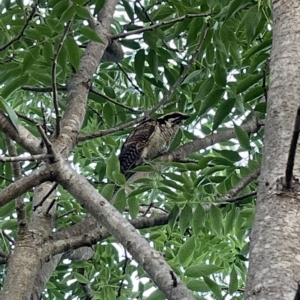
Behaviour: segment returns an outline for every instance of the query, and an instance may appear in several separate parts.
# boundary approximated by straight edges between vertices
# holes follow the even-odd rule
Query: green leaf
[[[27,74],[24,75],[20,77],[16,77],[7,84],[2,90],[1,96],[5,99],[8,98],[9,95],[14,92],[19,88],[27,83],[29,79],[29,75]]]
[[[239,82],[237,86],[236,91],[237,94],[241,93],[245,91],[251,87],[256,84],[260,84],[260,80],[262,79],[262,73],[254,75],[249,75],[244,79],[240,81]]]
[[[181,233],[183,236],[187,228],[190,224],[193,216],[192,208],[187,204],[188,205],[185,205],[181,213],[180,212],[179,224]]]
[[[198,204],[196,209],[193,214],[192,225],[193,231],[196,236],[199,234],[203,226],[205,219],[206,214],[204,209],[202,205],[200,204]]]
[[[221,287],[216,283],[208,277],[206,276],[202,277],[204,278],[205,283],[209,286],[211,290],[218,300],[222,300],[223,299],[221,289]]]
[[[142,80],[144,72],[145,60],[145,53],[144,49],[139,49],[141,50],[138,50],[135,56],[134,62],[134,66],[136,74],[136,78],[138,82],[139,81]]]
[[[239,141],[240,144],[243,149],[247,150],[251,150],[250,142],[248,133],[246,133],[242,127],[235,125],[235,132]]]
[[[231,208],[231,209],[227,215],[225,220],[224,229],[224,233],[225,235],[229,234],[234,227],[234,224],[237,216],[236,209],[236,208],[233,204]]]
[[[228,291],[231,295],[237,291],[238,287],[238,282],[237,273],[234,266],[233,265],[230,275],[230,279]]]
[[[235,98],[231,98],[227,100],[224,99],[217,109],[214,117],[213,126],[213,130],[216,130],[226,117],[228,117],[229,114],[234,106],[235,102]]]
[[[54,52],[54,48],[52,43],[48,41],[45,41],[44,43],[44,47],[42,49],[44,58],[47,64],[48,63],[52,63],[52,60]]]
[[[128,199],[129,212],[131,217],[134,218],[136,218],[139,212],[139,202],[137,198],[135,197],[130,196]]]
[[[40,50],[39,46],[37,44],[36,46],[29,50],[30,51],[26,53],[23,60],[23,66],[22,73],[29,69],[31,65],[32,66],[35,63],[39,56]]]
[[[216,84],[224,88],[226,87],[227,77],[227,73],[225,69],[220,64],[216,64],[216,66],[214,72],[214,77]]]
[[[194,252],[195,248],[195,236],[193,236],[187,240],[180,248],[178,253],[178,257],[181,264],[185,264],[186,262],[190,261],[191,258]]]
[[[207,78],[202,84],[199,89],[197,94],[194,100],[195,102],[201,100],[205,98],[207,94],[211,91],[214,85],[214,79],[211,75],[211,77]]]
[[[198,70],[194,71],[188,75],[182,83],[183,84],[189,83],[194,81],[198,81],[202,73],[202,70]]]
[[[165,296],[163,292],[158,289],[156,290],[149,295],[146,299],[149,300],[165,300]]]
[[[77,15],[81,18],[87,20],[91,18],[90,12],[83,6],[76,5],[74,6],[76,14]]]
[[[173,228],[177,220],[179,213],[179,208],[176,204],[171,211],[168,217],[168,225],[172,228]]]
[[[110,103],[106,103],[103,108],[102,114],[103,112],[103,118],[105,122],[107,127],[113,127],[115,122],[113,121],[115,121],[114,117],[115,119],[114,111]]]
[[[190,280],[187,284],[188,289],[189,289],[193,291],[200,292],[209,292],[210,290],[210,289],[206,283],[202,280]]]
[[[226,18],[228,20],[230,17],[243,8],[247,5],[249,5],[249,0],[235,0],[231,2],[229,8]]]
[[[62,1],[58,1],[56,5],[54,6],[52,10],[51,15],[52,18],[56,17],[60,17],[62,12],[67,10],[67,9],[69,6],[69,1],[67,0],[60,0]]]
[[[89,284],[90,283],[88,279],[81,274],[73,271],[72,274],[78,282],[86,284]]]
[[[0,217],[5,217],[12,214],[14,212],[15,208],[15,201],[10,201],[10,202],[6,204],[0,208]]]
[[[115,153],[113,152],[111,152],[111,154],[108,159],[107,161],[106,168],[106,174],[109,179],[113,181],[113,171],[120,172],[120,169],[119,160]]]
[[[127,15],[131,21],[134,21],[134,12],[132,8],[128,2],[129,1],[123,0],[122,1],[123,5],[125,10],[127,14]]]
[[[246,11],[245,18],[245,32],[248,45],[250,45],[253,40],[256,36],[256,30],[261,18],[261,8],[260,10],[256,4]]]
[[[80,33],[85,37],[90,40],[93,41],[101,43],[103,43],[102,39],[100,38],[96,32],[89,27],[84,27],[80,29]]]
[[[115,187],[115,185],[113,184],[106,184],[103,188],[101,192],[101,194],[106,200],[110,201],[112,197]]]
[[[76,71],[77,73],[78,69],[80,60],[80,54],[81,52],[79,47],[73,37],[69,36],[66,37],[65,43],[68,53],[70,61],[71,65],[72,64]]]
[[[0,97],[0,109],[7,114],[12,123],[17,131],[18,131],[18,118],[15,112],[1,96]],[[4,89],[3,90],[4,92]]]
[[[73,6],[68,7],[64,12],[63,10],[63,13],[61,15],[59,22],[60,23],[62,24],[71,20],[74,18],[75,11],[75,7]]]
[[[214,205],[212,205],[210,211],[210,216],[211,224],[213,229],[219,236],[222,234],[223,230],[223,216],[221,210]]]
[[[223,269],[222,268],[222,267],[211,264],[200,264],[198,265],[192,265],[186,268],[185,273],[186,276],[193,277],[207,276],[214,273],[218,272]]]
[[[223,95],[225,91],[224,89],[214,89],[207,95],[202,103],[200,108],[199,115],[200,115],[204,114],[207,110],[213,107],[221,100]]]
[[[158,61],[156,53],[153,49],[150,49],[147,59],[149,64],[149,67],[157,82],[158,78]]]
[[[126,205],[126,195],[124,189],[119,189],[116,195],[114,203],[114,207],[120,212],[122,213],[125,209]]]

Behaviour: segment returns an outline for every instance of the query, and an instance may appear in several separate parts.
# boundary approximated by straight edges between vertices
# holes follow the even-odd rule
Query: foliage
[[[169,162],[151,176],[129,184],[133,191],[126,199],[123,189],[119,190],[115,205],[130,219],[142,215],[140,209],[151,205],[169,213],[168,224],[140,230],[142,234],[162,253],[174,271],[199,299],[242,299],[247,268],[249,231],[252,225],[254,209],[254,197],[250,196],[236,203],[220,202],[239,182],[260,165],[263,129],[251,134],[240,125],[255,116],[264,119],[268,74],[268,60],[272,38],[270,8],[267,1],[233,0],[136,1],[122,0],[119,4],[112,27],[112,35],[125,34],[118,39],[125,51],[125,57],[120,63],[102,62],[94,76],[81,136],[115,127],[141,116],[166,96],[168,101],[153,113],[152,117],[177,110],[190,114],[190,118],[174,140],[170,150],[216,132],[221,136],[224,129],[233,127],[237,137],[202,149],[188,156],[189,163]],[[59,107],[62,115],[65,109],[66,85],[71,74],[78,70],[80,59],[89,40],[101,41],[86,21],[90,15],[84,0],[41,1],[34,15],[29,20],[33,8],[21,0],[1,2],[0,45],[5,45],[15,37],[14,42],[0,50],[0,108],[8,114],[14,124],[22,124],[39,139],[39,133],[32,119],[54,130],[56,116],[53,105],[52,89],[54,77],[58,88]],[[96,244],[94,257],[88,261],[61,261],[46,286],[43,299],[85,299],[83,285],[90,283],[95,299],[115,299],[122,281],[121,294],[118,299],[147,299],[163,299],[143,269],[124,256],[124,251],[112,237]],[[118,185],[124,185],[116,157],[125,138],[132,128],[127,128],[98,138],[83,140],[76,145],[69,158],[73,164],[108,200],[115,189],[112,180]],[[81,221],[87,212],[64,190],[60,188],[57,206],[58,220],[56,229],[61,230]],[[13,239],[17,239],[17,223],[14,203],[11,202],[0,209],[0,228]],[[2,189],[13,181],[13,171],[10,163],[0,163],[0,185]],[[55,76],[52,72],[53,62],[67,23],[71,20],[72,24],[58,55]],[[88,2],[94,15],[99,12],[104,1],[92,0]],[[7,252],[14,246],[1,234],[0,251]],[[241,190],[241,196],[256,191],[256,182],[252,181]],[[23,176],[36,167],[36,162],[22,164]],[[26,212],[30,217],[32,190],[26,194]],[[150,27],[161,22],[157,28],[133,34],[129,31]],[[185,69],[189,71],[179,86],[176,82]],[[7,147],[2,137],[0,144],[3,155],[7,155]],[[1,266],[1,276],[4,281],[5,264]],[[16,144],[18,155],[25,151]],[[195,50],[197,58],[190,67]],[[169,21],[181,17],[178,21],[165,25]],[[169,95],[172,85],[176,89]],[[28,20],[28,26],[21,32]],[[152,216],[157,213],[150,209]]]

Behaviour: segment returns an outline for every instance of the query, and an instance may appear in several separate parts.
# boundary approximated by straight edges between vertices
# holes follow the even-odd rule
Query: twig
[[[5,180],[9,182],[15,182],[13,180],[9,178],[2,175],[0,175],[0,178]]]
[[[64,41],[72,23],[73,19],[72,19],[68,21],[55,53],[54,54],[52,61],[52,69],[51,73],[52,79],[52,87],[53,101],[56,117],[56,130],[55,132],[57,138],[60,134],[60,125],[61,117],[59,111],[58,101],[57,96],[56,77],[56,71],[57,59],[60,52],[62,48]]]
[[[124,252],[125,260],[124,264],[122,268],[122,275],[125,275],[128,262],[129,258],[128,257],[126,249]],[[116,298],[120,297],[121,295],[122,288],[124,280],[124,278],[123,278],[120,283],[120,284],[117,294]]]
[[[134,83],[130,77],[128,75],[121,65],[122,64],[117,63],[117,64],[120,69],[124,74],[125,76],[134,88],[142,95],[144,95],[144,92],[135,84]]]
[[[260,166],[259,166],[251,172],[239,182],[230,190],[227,192],[226,197],[228,199],[230,199],[234,197],[241,191],[250,183],[259,176],[260,172]]]
[[[34,124],[37,124],[38,122],[32,118],[27,116],[27,115],[24,114],[16,111],[17,116]]]
[[[58,216],[57,219],[61,218],[74,212],[76,212],[76,209],[72,209],[72,210],[66,212]]]
[[[297,110],[297,113],[294,126],[294,130],[290,147],[289,152],[288,158],[285,175],[285,184],[288,189],[291,187],[291,182],[293,174],[294,163],[299,135],[300,129],[300,105]]]
[[[2,235],[13,245],[15,245],[15,240],[12,238],[7,234],[6,234],[4,230],[2,230]]]
[[[131,111],[132,112],[137,113],[141,113],[144,111],[140,110],[137,110],[123,104],[118,102],[115,100],[102,93],[98,92],[92,88],[91,87],[90,92],[103,98],[114,104],[124,108]]]
[[[257,191],[253,191],[255,192],[250,192],[250,193],[235,197],[232,198],[218,199],[217,203],[222,202],[228,203],[232,203],[240,201],[252,196],[256,196],[257,195]]]
[[[51,154],[36,154],[38,155],[24,156],[16,156],[4,157],[0,157],[0,161],[3,162],[11,162],[16,163],[14,162],[29,161],[36,161],[45,159],[49,158],[53,158],[53,155]]]
[[[187,14],[183,16],[171,20],[165,21],[163,21],[159,23],[152,25],[148,27],[141,28],[124,33],[117,34],[112,36],[111,38],[113,39],[117,39],[126,37],[130,35],[133,35],[142,33],[146,31],[150,31],[160,27],[166,26],[171,24],[186,20],[186,19],[193,18],[204,17],[211,16],[212,13],[207,13],[205,14]]]
[[[209,27],[207,26],[194,52],[190,60],[186,66],[185,67],[182,73],[176,81],[167,91],[163,96],[162,100],[159,101],[151,110],[147,112],[147,116],[149,116],[152,114],[163,105],[165,104],[165,103],[177,88],[183,81],[185,78],[188,72],[197,58],[206,36]]]
[[[23,90],[36,92],[40,92],[44,93],[47,92],[51,92],[53,91],[53,87],[39,87],[31,86],[23,85],[21,89]],[[61,86],[63,87],[56,87],[56,90],[59,91],[67,91],[67,87],[65,86]]]
[[[40,124],[37,124],[36,126],[40,133],[43,141],[47,149],[47,153],[52,155],[53,156],[55,155],[52,145],[52,144],[49,140],[43,129]]]
[[[44,201],[50,196],[53,191],[57,188],[58,184],[59,183],[54,183],[53,185],[46,195],[44,195],[44,196],[41,200],[41,201],[36,204],[33,208],[33,211],[35,211],[38,207],[43,205]]]
[[[100,131],[89,134],[83,135],[79,135],[78,138],[78,142],[80,142],[88,140],[95,138],[101,137],[112,133],[120,131],[139,123],[145,120],[147,118],[145,117],[140,117],[138,118],[137,118],[124,124],[120,125],[116,127],[105,130],[100,130]]]
[[[22,196],[17,197],[15,201],[16,205],[17,218],[19,226],[19,230],[18,234],[22,236],[24,235],[27,229],[27,224],[25,207],[23,194]],[[17,152],[15,146],[13,142],[9,137],[5,135],[6,145],[7,145],[8,153],[11,157],[10,158],[14,159],[18,157]],[[22,178],[22,175],[20,163],[18,161],[14,160],[15,161],[11,161],[14,177],[16,181]]]
[[[2,46],[0,47],[0,51],[2,51],[4,50],[11,45],[16,41],[20,39],[23,35],[30,22],[34,16],[38,5],[34,4],[31,6],[32,10],[30,14],[26,20],[18,35],[17,35],[8,42]]]

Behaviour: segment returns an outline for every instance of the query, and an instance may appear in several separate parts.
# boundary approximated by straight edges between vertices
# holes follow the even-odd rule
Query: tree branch
[[[111,234],[112,234],[144,269],[169,299],[195,299],[192,294],[181,281],[177,280],[178,284],[175,288],[173,285],[173,280],[170,275],[171,268],[159,253],[150,247],[149,243],[145,240],[127,220],[123,218],[122,214],[117,210],[104,198],[97,191],[84,177],[78,174],[64,161],[60,160],[57,164],[57,181],[66,189],[83,205],[84,205],[100,224],[106,227]],[[159,268],[160,272],[156,272]]]
[[[18,156],[4,157],[0,157],[0,161],[3,162],[13,162],[30,161],[34,161],[43,160],[49,158],[53,158],[53,155],[49,154],[36,154],[38,155],[24,156]]]
[[[206,148],[215,144],[230,140],[232,138],[236,138],[236,134],[234,128],[227,128],[229,129],[224,129],[203,138],[195,140],[191,142],[185,144],[179,147],[175,150],[167,154],[160,156],[165,161],[179,161],[183,159],[188,155],[198,151]],[[254,118],[241,126],[247,133],[253,133],[257,131],[261,125],[261,122]]]
[[[78,136],[77,141],[80,142],[103,136],[116,132],[121,131],[127,128],[137,124],[145,120],[147,118],[145,117],[140,117],[133,120],[123,124],[116,127],[104,130],[102,130],[92,133]]]
[[[187,14],[183,16],[171,20],[165,21],[163,21],[159,23],[152,25],[148,27],[141,28],[124,33],[114,35],[110,38],[114,39],[118,39],[123,38],[128,36],[133,35],[139,34],[144,32],[149,31],[165,26],[173,24],[179,22],[183,21],[190,18],[195,18],[211,16],[211,13],[207,13],[209,14]]]
[[[16,205],[17,218],[19,226],[19,230],[18,234],[20,235],[24,235],[24,234],[27,229],[26,210],[25,212],[24,195],[17,197],[15,201]],[[17,156],[17,152],[15,146],[13,142],[9,137],[5,135],[6,143],[9,155],[13,157],[10,158],[16,158]],[[19,162],[17,161],[12,161],[11,165],[13,170],[14,177],[16,181],[20,180],[22,177],[21,167]]]
[[[33,172],[29,175],[11,184],[7,187],[1,190],[0,191],[0,207],[1,207],[17,197],[22,195],[22,194],[44,182],[53,178],[53,173],[52,175],[53,170],[51,166],[50,165],[46,166],[45,165],[40,167],[41,168]]]
[[[40,154],[44,152],[44,150],[41,146],[40,140],[37,138],[32,134],[24,127],[19,124],[18,127],[18,131],[16,130],[14,126],[6,115],[1,111],[0,112],[0,131],[1,131],[8,136],[13,140],[19,145],[26,150],[31,154]]]

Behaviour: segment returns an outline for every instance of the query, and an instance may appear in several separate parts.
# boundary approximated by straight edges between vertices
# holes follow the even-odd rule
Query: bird
[[[168,113],[156,119],[157,120],[149,119],[140,123],[129,135],[122,146],[119,157],[121,173],[125,175],[127,180],[133,173],[128,171],[142,164],[147,160],[153,159],[161,155],[165,152],[167,152],[180,127],[189,116],[189,115],[176,111],[174,112]]]

